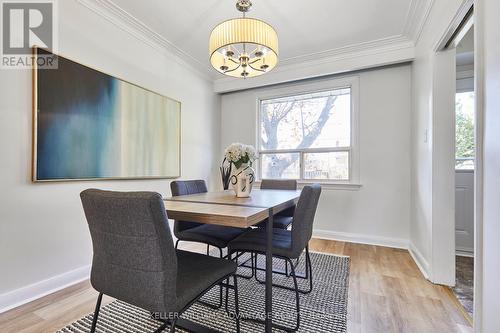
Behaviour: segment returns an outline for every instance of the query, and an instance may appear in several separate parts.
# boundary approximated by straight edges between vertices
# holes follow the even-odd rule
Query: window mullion
[[[305,177],[304,169],[305,171],[304,162],[304,151],[301,151],[299,157],[300,155],[299,159],[300,175],[300,180],[303,180]]]

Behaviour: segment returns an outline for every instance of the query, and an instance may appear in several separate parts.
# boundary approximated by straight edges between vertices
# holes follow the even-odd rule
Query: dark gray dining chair
[[[177,239],[175,246],[176,250],[180,241],[189,241],[207,244],[206,254],[210,256],[210,246],[216,247],[219,251],[219,257],[223,258],[223,250],[229,242],[244,233],[246,229],[210,224],[204,224],[188,221],[182,221],[174,220],[174,234]],[[208,192],[205,180],[187,180],[183,181],[172,181],[170,185],[172,196],[179,196],[203,193]],[[214,309],[219,309],[223,304],[223,294],[222,285],[219,288],[219,300],[218,304],[212,304],[203,300],[199,300],[199,302]],[[237,276],[247,279],[254,277],[253,260],[252,256],[251,271],[252,275],[248,276],[240,274]]]
[[[262,179],[260,187],[261,190],[284,190],[297,191],[297,180],[267,179]],[[292,224],[295,206],[293,206],[285,210],[274,215],[273,220],[273,228],[286,229]],[[267,220],[258,224],[261,229],[266,227]]]
[[[186,241],[197,242],[207,244],[207,255],[209,252],[209,246],[213,246],[219,249],[220,258],[223,254],[222,249],[227,247],[227,244],[232,240],[244,233],[247,229],[209,224],[203,224],[187,221],[176,221],[174,223],[174,235],[176,236],[177,240],[175,247],[177,248],[179,241]],[[202,193],[207,193],[207,187],[204,180],[187,180],[185,181],[172,181],[170,185],[172,194],[172,196],[178,196]]]
[[[102,298],[104,294],[154,313],[164,322],[155,332],[161,332],[170,324],[170,332],[174,332],[178,317],[197,300],[212,288],[233,276],[234,280],[236,320],[236,328],[239,333],[237,279],[235,274],[238,265],[230,261],[175,249],[163,201],[160,194],[151,192],[118,192],[89,189],[80,194],[86,218],[89,226],[93,247],[93,256],[91,274],[91,284],[99,293],[90,332],[95,332]],[[170,314],[168,321],[159,314]]]
[[[260,187],[261,190],[284,190],[297,191],[297,181],[292,179],[262,179]],[[273,228],[284,229],[288,229],[291,224],[292,225],[295,206],[290,207],[278,213],[273,216]],[[258,267],[258,263],[252,253],[251,258],[252,262],[251,266],[254,270],[253,275],[257,276],[255,270],[265,270]],[[289,276],[288,261],[285,261],[285,271],[273,270],[273,273],[282,274]],[[257,225],[258,228],[266,229],[267,224],[267,219]],[[294,267],[297,267],[299,260],[297,260]],[[250,266],[246,265],[244,266],[248,268]]]
[[[286,230],[278,228],[273,228],[273,232],[272,251],[273,257],[284,259],[290,264],[294,287],[290,287],[273,283],[273,286],[294,291],[296,295],[296,302],[297,318],[295,328],[290,328],[275,324],[274,327],[287,331],[296,331],[300,325],[300,316],[299,293],[308,293],[312,291],[312,266],[309,253],[309,248],[308,243],[312,237],[313,225],[315,215],[321,192],[321,186],[317,184],[304,186],[294,212],[292,230]],[[266,230],[262,229],[253,229],[235,239],[229,243],[228,247],[230,253],[239,252],[250,252],[256,255],[261,254],[265,255],[267,244],[267,237]],[[300,257],[305,249],[306,255],[306,271],[308,271],[309,285],[309,290],[300,290],[297,283],[297,278],[292,260]],[[249,319],[253,321],[263,322],[257,319]]]

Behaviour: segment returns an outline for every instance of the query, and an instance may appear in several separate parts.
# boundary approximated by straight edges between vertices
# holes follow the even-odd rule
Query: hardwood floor
[[[460,307],[449,288],[432,284],[423,277],[407,251],[383,247],[317,239],[312,239],[310,246],[311,250],[321,252],[350,256],[351,262],[349,297],[349,307],[348,332],[410,332],[421,333],[472,332],[472,328],[464,316]],[[7,312],[0,315],[0,332],[4,333],[13,332],[17,333],[32,332],[52,332],[94,311],[97,292],[92,289],[89,282],[85,281]],[[193,251],[204,252],[206,248],[197,244],[181,243],[181,248]],[[113,299],[104,297],[103,305],[109,303]]]

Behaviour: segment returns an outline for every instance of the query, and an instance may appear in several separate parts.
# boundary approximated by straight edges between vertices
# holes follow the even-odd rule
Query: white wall
[[[32,116],[31,103],[31,72],[24,70],[0,70],[0,81],[0,197],[0,309],[52,287],[82,277],[91,261],[91,241],[79,198],[80,191],[90,187],[118,190],[141,190],[156,191],[164,195],[169,195],[169,180],[105,181],[70,182],[34,184],[30,182]],[[182,178],[206,178],[215,187],[213,179],[216,174],[219,154],[220,112],[220,97],[212,92],[212,84],[190,69],[175,61],[171,56],[139,40],[75,1],[59,1],[59,53],[175,99],[182,101]],[[57,276],[75,270],[67,276]],[[43,281],[55,276],[53,280]]]
[[[482,213],[482,226],[478,223],[476,232],[480,234],[476,239],[481,246],[475,248],[479,256],[483,255],[482,261],[476,260],[476,274],[475,278],[479,286],[474,291],[481,293],[482,298],[474,305],[482,310],[479,316],[475,316],[475,322],[479,322],[477,332],[491,333],[498,332],[500,325],[500,283],[500,267],[499,263],[500,243],[500,139],[499,131],[500,125],[500,46],[497,42],[500,31],[500,22],[497,17],[500,12],[500,2],[496,0],[477,0],[475,7],[477,18],[477,24],[476,47],[479,59],[478,64],[478,82],[477,92],[480,99],[478,111],[483,118],[484,134],[479,140],[483,143],[482,147],[483,165],[477,171],[483,179],[478,182],[482,195],[478,196],[483,199],[483,204],[479,209],[479,219]],[[484,105],[481,103],[484,97]]]
[[[315,232],[317,236],[366,242],[393,246],[406,247],[409,234],[410,206],[410,110],[411,106],[410,65],[402,65],[352,74],[359,77],[360,87],[360,129],[359,133],[360,147],[360,182],[363,186],[358,190],[325,189],[322,195],[315,223]],[[257,129],[257,99],[260,95],[268,93],[274,87],[269,87],[222,95],[222,120],[221,149],[236,141],[255,145]]]
[[[435,49],[440,39],[444,34],[464,1],[460,0],[447,0],[443,1],[435,1],[416,47],[416,55],[412,68],[412,81],[413,93],[412,120],[412,198],[410,236],[410,247],[417,262],[424,272],[432,279],[432,243],[433,229],[439,221],[433,221],[433,132],[433,92],[435,73]]]

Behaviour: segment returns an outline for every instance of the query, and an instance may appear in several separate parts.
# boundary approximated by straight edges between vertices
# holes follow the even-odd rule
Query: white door
[[[455,286],[455,206],[454,194],[455,188],[455,109],[456,87],[456,49],[437,52],[434,58],[434,65],[432,107],[432,249],[431,274],[430,279],[432,283]]]
[[[471,170],[457,170],[455,177],[455,216],[456,238],[456,248],[457,254],[468,255],[473,255],[474,249],[474,172]]]

